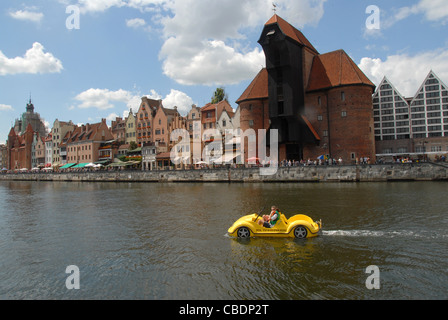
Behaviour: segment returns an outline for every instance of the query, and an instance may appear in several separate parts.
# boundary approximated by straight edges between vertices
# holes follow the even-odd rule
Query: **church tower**
[[[32,104],[31,97],[29,101],[29,102],[26,107],[26,112],[29,113],[34,113],[34,105]]]

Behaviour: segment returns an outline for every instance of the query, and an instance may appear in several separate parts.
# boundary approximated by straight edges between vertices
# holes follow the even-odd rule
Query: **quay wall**
[[[422,163],[418,164],[390,164],[386,165],[318,166],[280,167],[274,175],[260,175],[260,168],[228,169],[177,170],[147,171],[134,171],[130,170],[118,171],[75,172],[53,173],[34,173],[0,174],[0,181],[64,181],[87,182],[240,182],[244,183],[257,182],[271,183],[276,182],[377,182],[400,181],[448,181],[448,166],[443,164]]]

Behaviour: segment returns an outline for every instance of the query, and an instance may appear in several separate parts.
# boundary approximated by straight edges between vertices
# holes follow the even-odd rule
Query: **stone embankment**
[[[448,180],[448,166],[444,164],[421,163],[419,164],[390,164],[386,165],[320,166],[282,167],[273,175],[260,175],[260,168],[230,169],[184,170],[144,171],[108,171],[49,173],[34,173],[0,174],[0,180],[23,181],[65,181],[88,182],[248,182],[263,182],[267,183],[280,182],[376,182],[399,181],[435,181]]]

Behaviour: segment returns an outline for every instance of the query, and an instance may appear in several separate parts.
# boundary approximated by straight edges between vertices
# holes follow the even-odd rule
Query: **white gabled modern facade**
[[[408,154],[412,156],[421,158],[441,156],[448,154],[448,88],[434,72],[430,71],[415,95],[410,98],[405,98],[385,76],[373,96],[374,125],[377,156],[394,155],[398,156]]]
[[[412,123],[412,138],[448,137],[448,87],[431,71],[410,103],[410,107]]]

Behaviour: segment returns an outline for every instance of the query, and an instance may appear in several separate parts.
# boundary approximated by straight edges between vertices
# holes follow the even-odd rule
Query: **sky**
[[[448,83],[448,4],[446,0],[189,0],[1,0],[0,5],[0,143],[6,143],[8,134],[15,121],[25,111],[27,102],[31,98],[35,108],[50,129],[56,119],[77,124],[98,122],[105,117],[109,122],[116,117],[125,117],[131,108],[136,113],[143,96],[163,100],[164,107],[176,107],[185,116],[193,103],[200,107],[208,103],[217,87],[224,87],[233,108],[237,108],[236,102],[254,77],[265,65],[265,57],[258,41],[264,25],[275,12],[302,32],[320,53],[343,49],[370,79],[377,86],[385,75],[403,96],[413,97],[431,69],[444,83]]]

